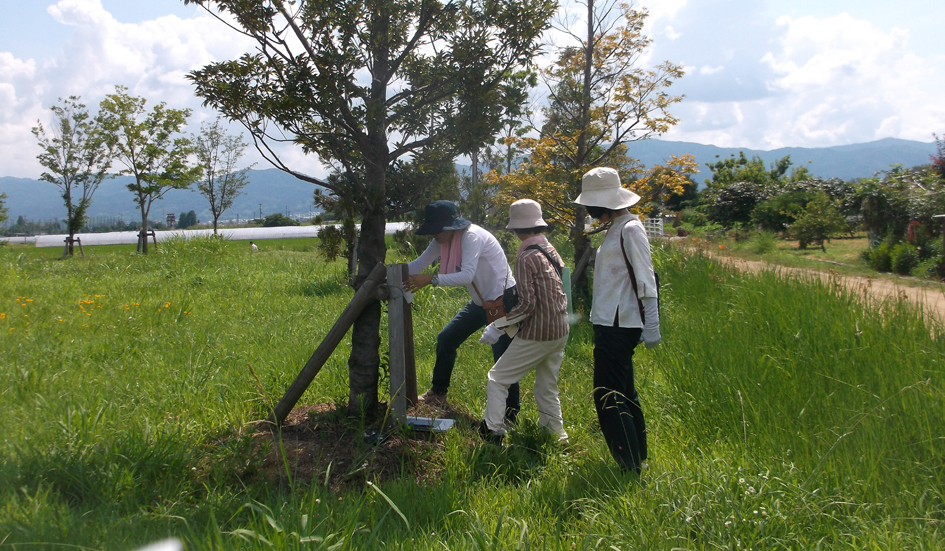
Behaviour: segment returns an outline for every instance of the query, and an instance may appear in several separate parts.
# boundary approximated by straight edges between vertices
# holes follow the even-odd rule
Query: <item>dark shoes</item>
[[[500,446],[501,446],[504,438],[503,434],[490,430],[484,420],[480,423],[478,431],[480,436],[485,442]]]

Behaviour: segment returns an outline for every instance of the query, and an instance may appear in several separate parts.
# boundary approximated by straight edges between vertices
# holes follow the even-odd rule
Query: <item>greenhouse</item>
[[[218,230],[218,234],[229,240],[255,240],[301,238],[315,238],[323,226],[302,226],[264,227],[225,229]],[[138,231],[122,231],[124,232],[86,233],[77,234],[83,246],[127,244],[136,244],[138,240]],[[60,234],[19,237],[0,238],[11,243],[33,243],[37,247],[62,247],[68,235]],[[205,237],[213,234],[212,229],[199,229],[197,230],[177,230],[155,231],[155,238],[159,243],[169,239],[189,239],[195,237]],[[397,222],[386,224],[386,234],[410,228],[410,223]]]

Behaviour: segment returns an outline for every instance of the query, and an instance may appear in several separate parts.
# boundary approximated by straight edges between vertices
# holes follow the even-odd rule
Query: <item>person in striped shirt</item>
[[[535,371],[534,394],[539,411],[539,423],[558,437],[559,441],[566,443],[568,436],[564,429],[558,387],[558,377],[569,333],[567,314],[567,297],[564,290],[561,275],[564,264],[561,258],[543,233],[547,227],[539,203],[523,198],[510,206],[510,221],[507,226],[521,241],[515,264],[515,275],[518,292],[518,302],[504,319],[497,320],[486,332],[493,333],[503,330],[514,338],[508,348],[489,371],[487,387],[487,405],[480,431],[485,440],[500,443],[507,430],[504,416],[508,389],[531,370]]]

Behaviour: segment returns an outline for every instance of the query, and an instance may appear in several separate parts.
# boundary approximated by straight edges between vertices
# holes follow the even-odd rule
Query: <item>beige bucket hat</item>
[[[539,203],[530,199],[523,199],[514,202],[509,209],[510,221],[506,228],[509,229],[528,229],[538,227],[544,227],[548,225],[543,219],[541,207]]]
[[[621,186],[619,174],[615,169],[606,167],[600,167],[589,170],[582,178],[582,192],[573,202],[585,206],[601,207],[613,210],[618,210],[629,207],[640,201],[641,197],[635,193]]]

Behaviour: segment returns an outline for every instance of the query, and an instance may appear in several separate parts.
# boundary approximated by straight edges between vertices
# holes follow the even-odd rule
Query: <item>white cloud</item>
[[[61,0],[48,8],[48,13],[59,23],[73,28],[72,35],[64,44],[57,58],[37,61],[19,59],[0,51],[0,142],[0,159],[6,160],[0,171],[3,176],[37,177],[42,170],[34,157],[39,150],[22,145],[35,143],[29,129],[40,119],[45,122],[49,115],[48,109],[60,97],[79,94],[93,112],[99,101],[118,84],[127,86],[132,94],[146,98],[150,106],[162,101],[175,108],[189,108],[193,110],[189,131],[196,132],[201,121],[215,118],[214,112],[201,106],[186,78],[187,73],[213,61],[232,59],[249,50],[254,45],[206,13],[188,19],[170,15],[135,24],[121,23],[104,10],[100,0]],[[294,168],[324,177],[324,170],[316,158],[293,154]],[[255,150],[247,151],[249,162],[261,160]],[[258,169],[270,168],[269,163],[259,162]],[[232,131],[241,132],[242,127],[233,127]]]
[[[933,132],[945,129],[945,109],[939,100],[945,83],[940,60],[919,57],[910,46],[910,32],[901,28],[887,28],[844,13],[828,17],[782,17],[758,26],[756,37],[739,41],[749,48],[729,53],[725,44],[707,44],[691,50],[677,50],[689,64],[700,68],[697,73],[688,72],[679,87],[688,97],[674,112],[682,122],[664,138],[763,149],[791,146],[817,147],[869,141],[885,137],[931,141]],[[732,115],[736,105],[743,113],[744,123]],[[724,61],[724,71],[715,71],[720,61]],[[766,41],[758,39],[762,33],[774,39]]]

